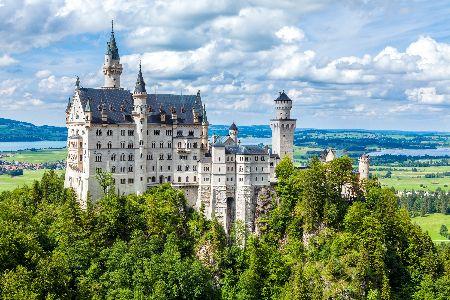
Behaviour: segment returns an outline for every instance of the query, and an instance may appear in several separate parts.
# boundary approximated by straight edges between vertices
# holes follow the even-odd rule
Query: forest
[[[105,196],[95,203],[89,203],[87,210],[81,210],[72,191],[63,187],[63,178],[52,171],[45,173],[42,179],[31,185],[0,193],[0,298],[5,299],[371,299],[450,299],[450,247],[433,243],[430,237],[412,222],[407,211],[391,189],[383,188],[374,180],[359,183],[350,158],[344,157],[323,165],[316,159],[311,160],[308,169],[297,170],[289,159],[283,159],[276,171],[278,182],[271,197],[258,201],[256,233],[246,233],[238,223],[228,237],[216,220],[207,220],[199,213],[187,206],[183,193],[166,184],[152,188],[142,195],[119,196],[113,193],[109,181],[105,180]]]

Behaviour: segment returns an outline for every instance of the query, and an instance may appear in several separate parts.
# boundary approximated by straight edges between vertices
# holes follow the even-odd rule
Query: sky
[[[296,0],[226,1],[214,0],[178,1],[82,0],[0,0],[0,116],[33,123],[63,126],[65,122],[65,108],[74,91],[75,78],[79,75],[82,87],[101,87],[103,83],[102,65],[107,41],[110,35],[112,18],[123,67],[122,87],[133,90],[140,59],[148,92],[194,94],[200,89],[211,124],[229,124],[235,121],[238,125],[267,124],[274,113],[274,100],[283,89],[294,102],[292,114],[299,128],[349,128],[439,131],[450,131],[450,3],[446,1]]]

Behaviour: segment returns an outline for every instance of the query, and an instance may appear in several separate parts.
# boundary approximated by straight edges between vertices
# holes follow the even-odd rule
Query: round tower
[[[290,112],[292,108],[292,101],[283,90],[275,101],[275,118],[270,120],[270,125],[272,132],[272,153],[277,155],[281,158],[287,156],[293,159],[293,149],[294,133],[296,125],[296,119],[291,119]]]
[[[363,154],[359,159],[359,164],[358,168],[359,172],[359,179],[361,180],[365,180],[369,179],[370,160],[370,158],[367,154]]]
[[[139,70],[134,91],[132,96],[133,98],[133,109],[132,114],[135,125],[138,142],[138,147],[135,148],[135,177],[134,181],[136,193],[141,195],[146,189],[146,164],[147,150],[145,146],[147,139],[147,94],[141,68],[141,64],[139,64]]]
[[[111,33],[110,40],[107,44],[104,63],[103,67],[104,81],[104,88],[120,88],[120,77],[122,73],[123,68],[120,62],[120,58],[114,34],[113,21],[112,22],[112,28]]]
[[[235,123],[233,122],[231,126],[229,128],[229,134],[230,138],[232,138],[235,144],[236,143],[237,145],[238,139],[237,141],[238,133],[238,129]]]

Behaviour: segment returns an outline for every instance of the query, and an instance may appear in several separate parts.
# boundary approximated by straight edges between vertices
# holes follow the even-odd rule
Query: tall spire
[[[141,60],[139,63],[139,69],[138,76],[136,82],[134,93],[146,93],[145,83],[143,78],[141,64]]]
[[[107,47],[106,54],[111,56],[111,59],[115,60],[119,60],[120,58],[116,42],[114,32],[114,24],[112,19],[111,24],[111,33],[110,40],[111,41],[107,42]]]

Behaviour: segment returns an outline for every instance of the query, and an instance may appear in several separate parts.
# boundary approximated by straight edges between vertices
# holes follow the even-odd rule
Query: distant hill
[[[48,125],[38,126],[30,123],[13,120],[10,119],[0,118],[0,142],[39,141],[47,140],[48,141],[63,141],[67,139],[67,130],[65,127],[49,126]]]

